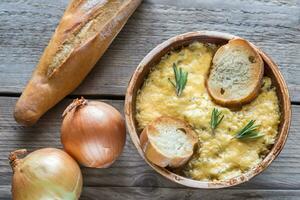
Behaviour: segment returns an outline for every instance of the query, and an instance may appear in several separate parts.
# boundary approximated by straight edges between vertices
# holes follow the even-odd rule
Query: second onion
[[[61,130],[61,140],[65,150],[67,152],[81,164],[87,167],[102,168],[110,166],[122,152],[125,143],[126,135],[126,130],[124,121],[120,113],[113,107],[105,103],[97,101],[88,101],[83,98],[73,101],[66,109],[62,117],[64,117]]]

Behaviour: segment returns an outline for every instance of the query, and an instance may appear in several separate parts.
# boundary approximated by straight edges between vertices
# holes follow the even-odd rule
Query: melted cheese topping
[[[274,144],[278,131],[278,127],[280,120],[280,112],[275,87],[272,87],[270,78],[264,77],[263,81],[264,83],[261,92],[257,98],[249,104],[243,106],[241,110],[237,111],[233,111],[227,108],[214,104],[206,91],[205,80],[211,64],[212,58],[217,47],[213,45],[206,45],[196,42],[180,50],[171,52],[163,57],[159,63],[152,69],[137,96],[136,103],[136,117],[140,131],[156,118],[164,115],[178,118],[186,121],[194,127],[198,135],[199,142],[199,146],[192,158],[180,172],[184,175],[193,179],[207,181],[228,179],[242,174],[257,165],[268,152],[272,144]],[[259,132],[263,133],[264,137],[251,141],[241,141],[237,139],[232,139],[236,132],[246,125],[252,118],[259,126]],[[172,67],[173,63],[182,68],[189,73],[186,87],[180,97],[176,96],[174,88],[167,78],[174,79],[174,75]],[[213,135],[210,126],[211,113],[214,108],[218,108],[225,116]]]

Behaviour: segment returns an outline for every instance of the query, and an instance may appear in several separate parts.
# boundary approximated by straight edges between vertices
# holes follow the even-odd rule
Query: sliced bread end
[[[183,165],[189,160],[193,153],[194,147],[198,140],[196,134],[187,123],[178,119],[163,116],[158,118],[149,124],[143,131],[140,136],[140,142],[143,150],[147,159],[153,163],[161,167],[165,167],[169,166],[175,168]]]

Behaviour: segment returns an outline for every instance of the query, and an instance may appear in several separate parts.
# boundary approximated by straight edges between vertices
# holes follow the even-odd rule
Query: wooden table
[[[81,199],[103,199],[107,200],[132,199],[240,199],[248,198],[255,199],[300,199],[300,58],[300,0],[233,0],[229,1],[219,0],[145,0],[130,19],[104,56],[78,89],[46,114],[34,127],[26,128],[19,125],[14,121],[12,114],[15,103],[31,74],[61,17],[69,0],[0,0],[0,200],[11,199],[10,187],[12,172],[7,159],[9,152],[23,147],[31,151],[45,147],[54,147],[61,148],[60,137],[61,113],[73,98],[83,96],[90,99],[102,100],[111,104],[122,111],[123,107],[125,90],[130,77],[139,62],[150,50],[163,41],[177,34],[197,30],[210,30],[227,32],[247,38],[265,51],[278,63],[290,89],[293,113],[293,118],[289,138],[281,154],[266,171],[245,184],[227,189],[213,190],[190,189],[171,182],[162,177],[150,168],[140,157],[128,136],[126,146],[122,155],[113,166],[107,169],[94,169],[82,168],[84,179],[84,187]]]

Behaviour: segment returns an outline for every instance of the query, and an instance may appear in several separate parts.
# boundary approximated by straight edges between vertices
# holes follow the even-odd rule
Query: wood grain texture
[[[247,190],[243,189],[235,190],[231,189],[213,190],[206,190],[183,188],[163,188],[141,187],[84,187],[80,200],[137,200],[135,199],[142,200],[154,199],[167,200],[198,200],[227,199],[243,199],[266,200],[299,200],[300,192],[299,190]],[[11,200],[10,186],[0,186],[0,200]]]
[[[278,63],[282,72],[288,83],[292,96],[292,101],[300,101],[300,61],[298,57],[300,53],[300,17],[299,0],[288,1],[284,0],[267,1],[263,0],[235,0],[231,1],[213,0],[207,1],[201,0],[197,1],[189,0],[185,1],[157,0],[145,0],[128,22],[107,52],[82,84],[73,94],[106,95],[124,95],[127,84],[132,73],[142,58],[155,46],[168,38],[183,32],[199,30],[210,30],[227,32],[244,37],[263,49]],[[1,21],[0,30],[0,93],[20,93],[29,79],[33,70],[49,40],[62,15],[68,0],[58,0],[54,1],[40,0],[13,1],[3,0],[0,3],[0,17]]]
[[[16,149],[25,148],[31,151],[45,147],[54,147],[61,148],[60,137],[61,114],[65,108],[72,100],[68,98],[59,104],[42,118],[34,127],[26,128],[19,126],[14,120],[12,116],[12,111],[16,98],[8,97],[0,97],[0,185],[9,185],[11,180],[12,173],[8,161],[7,157],[10,152]],[[146,187],[183,188],[182,186],[175,184],[164,178],[151,169],[142,159],[138,154],[128,135],[125,148],[120,158],[108,169],[98,169],[82,168],[84,179],[84,185],[87,187]],[[269,168],[260,175],[251,180],[251,181],[234,188],[235,189],[300,189],[300,145],[300,136],[297,132],[300,128],[300,106],[293,106],[293,121],[289,137],[284,149],[281,153],[278,159],[275,160]],[[104,100],[121,111],[123,110],[123,100]]]
[[[100,61],[96,65],[94,69],[73,95],[88,95],[97,99],[100,95],[122,99],[131,75],[138,64],[147,53],[158,44],[175,35],[189,31],[202,30],[210,30],[227,32],[244,37],[259,46],[277,62],[289,86],[293,102],[300,103],[300,0],[234,0],[230,1],[218,0],[184,0],[145,0],[129,21]],[[82,168],[84,179],[84,187],[81,199],[85,200],[106,199],[234,199],[284,199],[293,200],[299,199],[300,193],[300,105],[293,105],[293,118],[289,138],[282,152],[267,170],[250,181],[237,187],[221,190],[203,190],[186,188],[171,182],[160,176],[147,165],[138,154],[128,135],[124,152],[111,168],[105,169],[94,169]],[[69,0],[0,0],[0,95],[18,96],[25,86],[28,80],[62,15]],[[0,200],[11,200],[10,186],[12,173],[7,160],[9,152],[21,148],[26,148],[31,151],[45,147],[54,147],[61,148],[59,131],[61,122],[61,114],[65,107],[70,103],[72,99],[65,99],[43,117],[34,127],[26,128],[19,126],[12,117],[13,108],[17,98],[13,97],[0,97]],[[122,111],[123,107],[123,100],[104,100]]]

